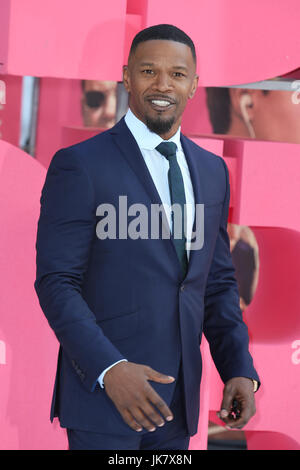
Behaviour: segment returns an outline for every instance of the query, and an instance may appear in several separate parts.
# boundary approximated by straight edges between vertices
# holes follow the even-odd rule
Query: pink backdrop
[[[0,143],[0,204],[2,227],[0,234],[0,255],[2,295],[0,301],[0,449],[66,449],[66,436],[57,423],[50,425],[49,413],[58,344],[40,309],[33,286],[35,275],[35,242],[40,193],[50,160],[57,149],[89,137],[99,131],[82,128],[79,104],[80,84],[77,79],[120,80],[132,37],[142,27],[164,22],[176,24],[193,37],[199,58],[200,83],[204,86],[224,86],[262,80],[289,73],[299,67],[299,36],[297,26],[300,10],[299,0],[287,0],[284,5],[268,0],[253,0],[246,5],[238,0],[189,0],[189,9],[183,2],[171,0],[117,0],[113,2],[90,0],[79,2],[55,0],[47,1],[27,0],[3,0],[0,4],[0,78],[7,84],[7,100],[0,113],[2,139]],[[195,100],[189,103],[182,124],[183,131],[203,147],[223,157],[229,166],[231,187],[230,222],[252,226],[259,245],[261,263],[260,280],[256,294],[244,317],[249,329],[255,365],[262,379],[262,387],[257,396],[257,414],[247,427],[248,448],[300,448],[299,411],[300,324],[299,320],[300,286],[298,273],[300,245],[299,205],[300,169],[299,146],[294,144],[210,137],[211,129],[204,103],[205,97],[203,89],[199,88]],[[41,76],[36,151],[36,159],[18,149],[20,120],[21,80],[22,75]],[[191,439],[190,449],[206,449],[208,417],[218,423],[215,413],[221,402],[222,386],[210,358],[205,340],[202,346],[204,357],[204,376],[201,388],[201,409],[198,434]]]

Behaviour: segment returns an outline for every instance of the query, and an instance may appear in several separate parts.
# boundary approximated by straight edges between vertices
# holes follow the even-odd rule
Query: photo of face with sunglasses
[[[106,129],[112,127],[116,122],[117,100],[117,82],[108,81],[86,80],[82,80],[81,83],[82,88],[81,109],[83,124],[86,127],[93,127]]]

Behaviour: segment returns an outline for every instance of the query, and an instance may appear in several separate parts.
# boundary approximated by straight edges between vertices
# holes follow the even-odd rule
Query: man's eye
[[[183,73],[179,72],[175,72],[174,75],[177,77],[184,77],[185,75]]]
[[[154,72],[150,69],[144,69],[146,70],[142,70],[142,73],[148,74],[152,74]]]

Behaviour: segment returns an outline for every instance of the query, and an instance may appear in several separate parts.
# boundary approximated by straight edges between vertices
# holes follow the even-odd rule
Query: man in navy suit
[[[184,32],[172,25],[158,25],[143,30],[134,38],[129,56],[128,66],[124,67],[124,84],[129,94],[129,111],[113,128],[81,143],[59,150],[50,163],[42,193],[37,238],[37,272],[35,287],[41,306],[60,344],[57,372],[50,419],[58,416],[62,427],[67,428],[70,449],[188,449],[190,435],[196,434],[199,411],[199,392],[202,368],[199,348],[203,331],[209,342],[213,359],[225,385],[220,414],[227,425],[241,429],[255,412],[254,389],[260,383],[248,350],[248,333],[239,309],[239,297],[226,229],[230,196],[228,171],[223,159],[201,148],[180,133],[180,122],[188,99],[192,98],[197,88],[195,45]],[[155,216],[159,223],[159,237],[154,229]],[[233,402],[237,403],[237,414],[232,413]]]

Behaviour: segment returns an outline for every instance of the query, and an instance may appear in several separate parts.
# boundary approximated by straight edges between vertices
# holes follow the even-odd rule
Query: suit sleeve
[[[222,380],[224,383],[233,377],[237,377],[242,376],[251,378],[259,381],[258,375],[253,365],[253,361],[249,351],[249,339],[247,327],[243,320],[241,310],[239,304],[239,293],[230,251],[230,245],[227,227],[230,195],[229,176],[227,167],[223,159],[221,159],[224,167],[226,182],[226,193],[224,201],[221,222],[206,286],[204,302],[205,304],[204,333],[209,343],[212,357]]]
[[[59,342],[69,358],[76,371],[80,371],[79,375],[83,384],[88,390],[93,391],[101,372],[113,363],[125,358],[115,347],[104,334],[97,322],[95,316],[82,296],[81,288],[88,263],[91,244],[95,235],[95,211],[94,190],[88,175],[76,155],[67,149],[62,149],[55,154],[50,164],[42,191],[40,202],[41,206],[37,230],[36,251],[36,278],[34,286],[42,309]]]

